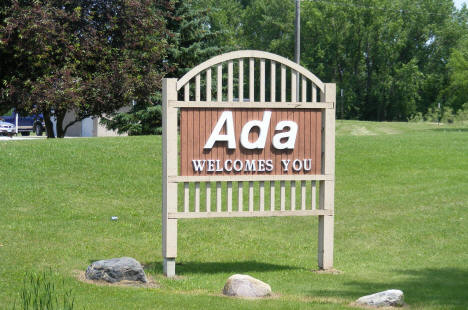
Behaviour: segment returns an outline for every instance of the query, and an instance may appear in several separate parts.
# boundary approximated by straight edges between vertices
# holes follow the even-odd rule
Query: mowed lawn
[[[0,309],[9,309],[14,300],[18,300],[25,273],[52,269],[60,281],[60,287],[73,290],[76,309],[351,309],[350,303],[362,295],[393,288],[403,290],[410,309],[468,309],[468,129],[466,125],[451,125],[339,121],[337,125],[336,154],[336,180],[335,267],[341,274],[318,274],[313,272],[317,263],[317,217],[183,220],[179,221],[179,256],[176,270],[180,277],[173,281],[161,276],[161,136],[23,141],[0,141]],[[147,273],[161,284],[158,289],[101,286],[80,282],[77,275],[95,260],[129,255],[144,263]],[[245,300],[223,297],[221,292],[226,279],[234,273],[249,274],[270,284],[276,296],[261,300]],[[119,216],[119,221],[110,221],[111,216]]]

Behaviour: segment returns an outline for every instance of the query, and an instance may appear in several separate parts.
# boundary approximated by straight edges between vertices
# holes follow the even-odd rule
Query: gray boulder
[[[120,258],[114,258],[107,260],[102,260],[94,262],[87,268],[85,275],[87,279],[94,280],[103,280],[112,283],[120,282],[121,280],[136,281],[147,283],[147,279],[144,270],[140,263],[136,260],[132,258],[128,257],[122,257]]]
[[[271,295],[271,289],[270,285],[252,277],[247,275],[236,274],[228,278],[223,290],[223,294],[229,296],[243,297],[252,298],[259,297],[263,297]]]
[[[373,294],[361,297],[355,302],[358,304],[371,306],[378,307],[400,307],[404,305],[404,293],[400,290],[393,289],[384,291]]]

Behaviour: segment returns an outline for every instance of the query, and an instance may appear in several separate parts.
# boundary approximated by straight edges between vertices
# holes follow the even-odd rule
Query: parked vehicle
[[[41,136],[45,130],[45,125],[42,114],[33,115],[29,116],[24,116],[20,114],[17,115],[16,110],[12,109],[8,115],[0,116],[0,119],[3,119],[4,121],[17,126],[17,132],[24,136],[29,136],[31,132],[34,132],[37,136]]]
[[[10,123],[3,121],[0,120],[0,135],[4,136],[8,136],[12,137],[16,132],[16,129],[14,125]]]

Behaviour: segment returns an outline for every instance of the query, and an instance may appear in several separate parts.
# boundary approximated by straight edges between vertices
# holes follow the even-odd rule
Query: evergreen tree
[[[218,33],[211,30],[210,20],[207,9],[198,8],[192,0],[185,1],[181,0],[176,0],[171,3],[172,6],[165,16],[166,20],[167,28],[169,32],[168,38],[169,46],[167,52],[167,57],[164,61],[167,71],[166,77],[172,77],[179,78],[195,66],[215,55],[220,53],[221,49],[217,46],[215,40]],[[161,116],[161,90],[160,87],[151,102],[143,102],[135,101],[130,111],[113,115],[104,121],[107,126],[112,129],[116,129],[120,132],[127,132],[131,135],[161,134],[162,119]]]

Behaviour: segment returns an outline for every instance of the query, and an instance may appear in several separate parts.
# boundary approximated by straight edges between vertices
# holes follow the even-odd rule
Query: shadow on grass
[[[446,128],[440,127],[442,128],[434,128],[430,130],[440,132],[442,131],[453,132],[468,132],[468,128],[466,127],[460,127],[450,128]]]
[[[200,273],[210,274],[221,273],[237,273],[260,272],[288,270],[301,269],[298,267],[281,265],[252,261],[245,261],[243,262],[184,262],[176,263],[176,274],[181,275]],[[145,270],[155,274],[162,273],[162,262],[152,262],[144,265]]]
[[[409,305],[416,304],[420,306],[443,306],[452,309],[468,309],[468,269],[448,268],[425,268],[427,269],[404,270],[395,270],[394,273],[399,276],[397,279],[386,282],[376,282],[354,281],[343,283],[351,289],[343,291],[327,290],[320,290],[310,291],[310,294],[317,296],[340,296],[347,297],[354,300],[362,296],[389,289],[399,289],[403,291],[405,295],[405,300]]]

